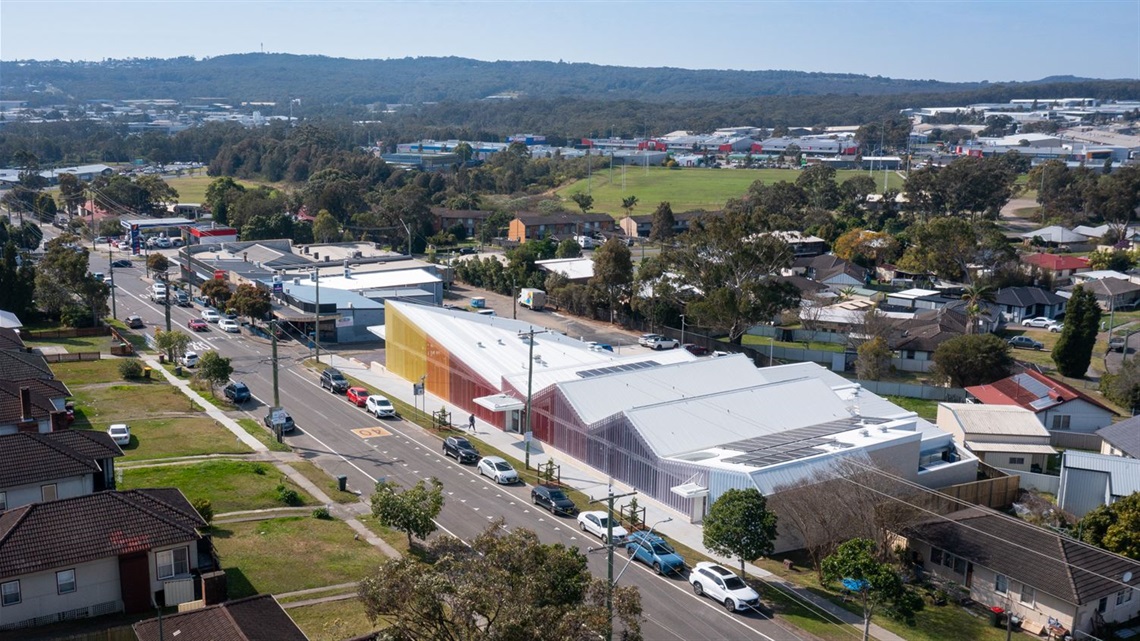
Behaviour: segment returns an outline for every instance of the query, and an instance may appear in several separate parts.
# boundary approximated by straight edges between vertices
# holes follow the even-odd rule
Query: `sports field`
[[[178,201],[182,203],[196,203],[200,204],[205,202],[205,193],[208,187],[216,178],[205,175],[204,169],[201,174],[191,177],[175,177],[165,178],[166,182],[179,193]],[[248,187],[256,187],[257,183],[244,180],[237,180],[238,183]]]
[[[697,209],[715,210],[722,208],[726,200],[741,196],[755,180],[762,180],[766,185],[782,181],[794,182],[800,172],[793,169],[715,169],[695,168],[669,169],[658,167],[628,167],[614,167],[612,172],[608,169],[595,172],[589,180],[580,180],[554,192],[568,201],[572,194],[589,190],[594,199],[593,210],[624,217],[621,205],[623,197],[637,196],[638,204],[633,213],[651,213],[661,201],[669,201],[674,212],[682,212]],[[840,183],[857,175],[869,175],[869,172],[856,170],[838,170],[835,178]],[[888,188],[902,190],[904,178],[895,172],[888,172]],[[881,191],[884,173],[877,170],[873,176]]]

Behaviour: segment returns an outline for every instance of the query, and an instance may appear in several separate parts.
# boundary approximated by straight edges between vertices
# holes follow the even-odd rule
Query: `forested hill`
[[[570,97],[607,100],[635,100],[655,102],[739,99],[758,96],[923,94],[970,91],[985,88],[987,83],[952,83],[929,80],[905,80],[866,75],[777,71],[693,70],[674,68],[640,68],[542,61],[488,62],[455,57],[360,60],[314,56],[253,53],[206,58],[142,59],[104,62],[18,61],[0,62],[3,98],[31,100],[36,103],[103,99],[168,98],[183,101],[206,97],[229,101],[287,101],[294,98],[321,104],[422,103],[436,101],[466,101],[504,95],[543,99]],[[1071,86],[1070,94],[1097,95],[1104,92],[1091,90],[1100,82],[1076,78],[1051,79]]]

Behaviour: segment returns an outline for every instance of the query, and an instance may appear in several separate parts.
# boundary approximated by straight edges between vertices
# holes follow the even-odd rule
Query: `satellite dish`
[[[1122,575],[1122,580],[1125,582],[1129,582],[1133,578],[1133,574],[1130,570],[1129,572],[1125,572],[1123,576]]]

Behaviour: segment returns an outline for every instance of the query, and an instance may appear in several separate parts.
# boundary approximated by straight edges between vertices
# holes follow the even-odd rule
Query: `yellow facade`
[[[450,399],[450,355],[446,350],[393,306],[386,308],[385,323],[386,349],[386,366],[388,370],[412,382],[417,382],[426,374],[425,384],[427,391],[441,398]]]

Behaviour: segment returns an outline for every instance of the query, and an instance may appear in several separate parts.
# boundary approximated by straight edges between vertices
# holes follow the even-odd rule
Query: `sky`
[[[624,66],[834,72],[948,81],[1023,81],[1057,75],[1140,79],[1140,0],[793,0],[450,0],[327,0],[1,0],[0,5],[0,59],[83,60],[142,57],[211,56],[262,51],[363,59],[456,56],[486,60],[547,60]]]

